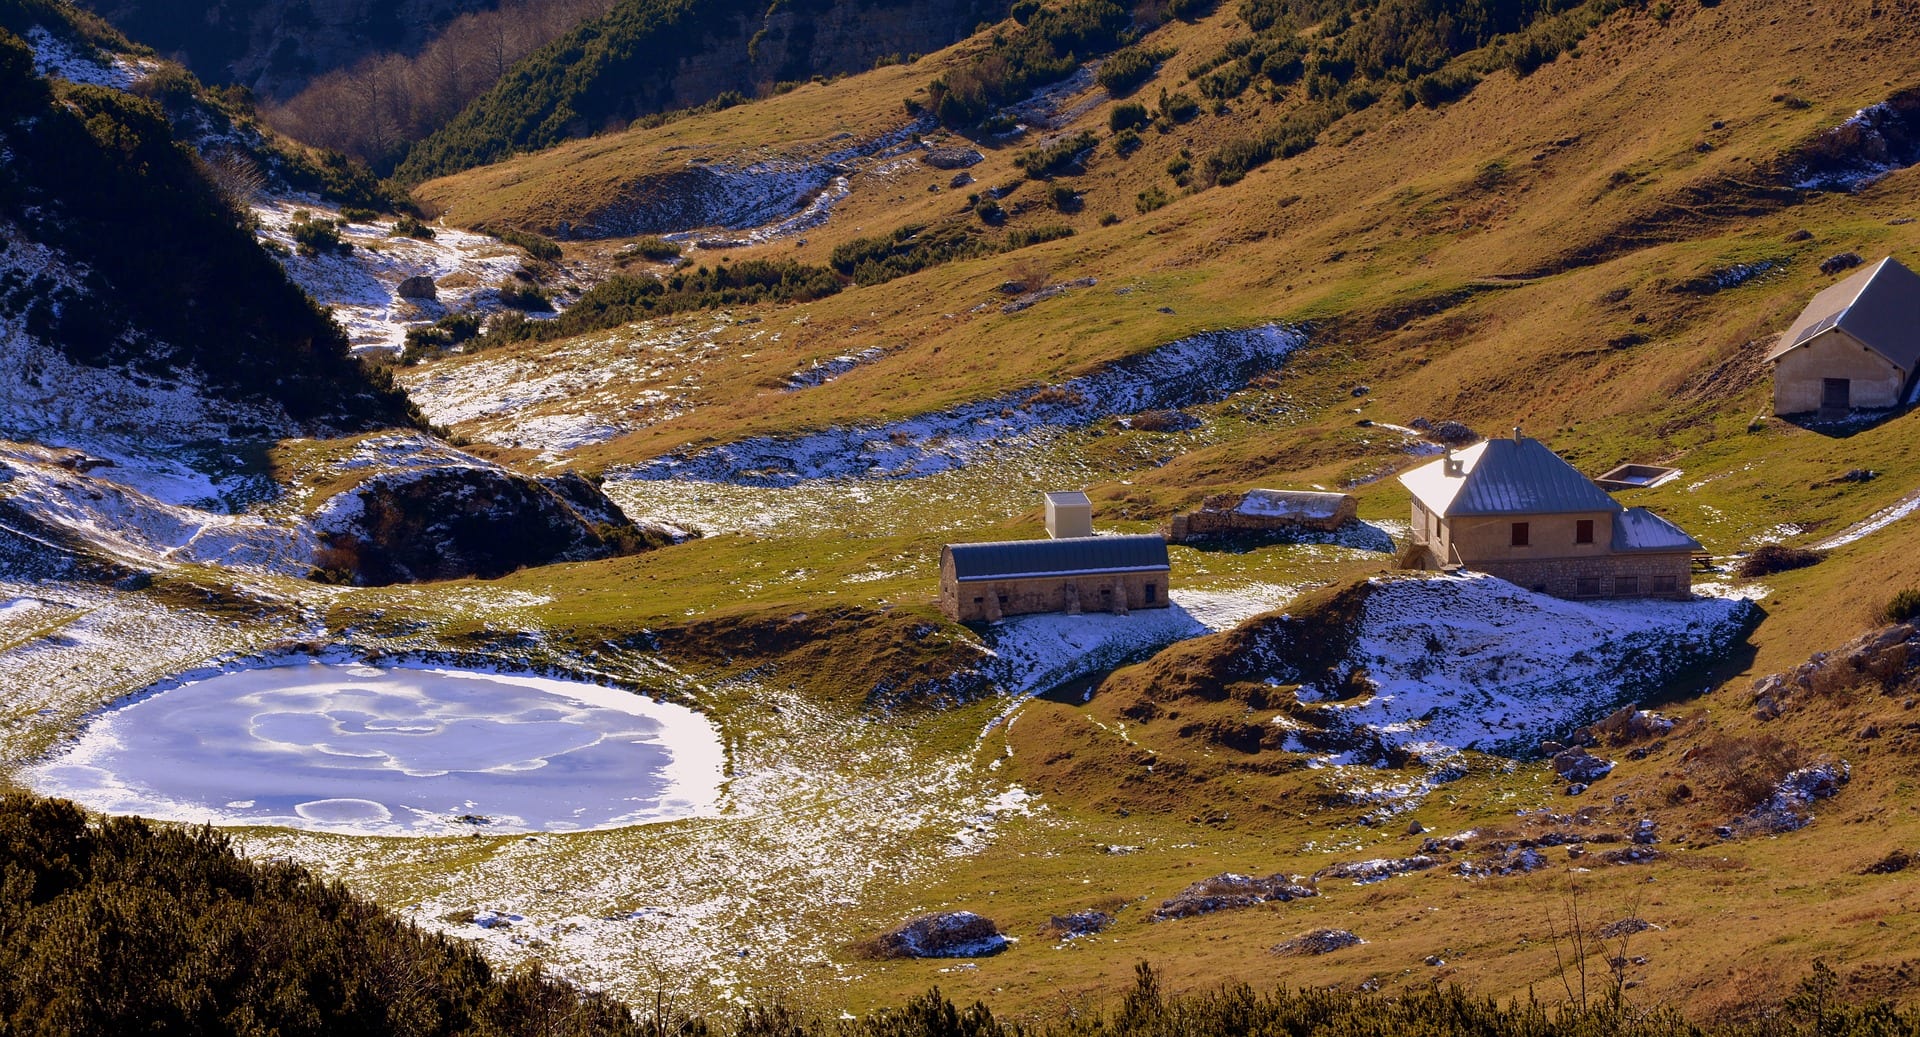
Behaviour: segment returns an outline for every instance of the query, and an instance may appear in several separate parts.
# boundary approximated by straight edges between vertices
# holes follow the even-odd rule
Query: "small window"
[[[1576,544],[1592,544],[1594,540],[1594,521],[1590,519],[1576,520],[1576,533],[1575,540]]]
[[[1577,577],[1576,584],[1576,597],[1598,597],[1601,593],[1601,582],[1599,577]]]
[[[1616,576],[1614,582],[1614,592],[1616,596],[1631,596],[1639,593],[1638,581],[1636,576]]]
[[[984,597],[977,596],[973,598],[973,604],[982,604],[984,601]]]
[[[1513,522],[1512,527],[1512,547],[1528,546],[1530,542],[1530,524],[1526,522]]]
[[[998,604],[1005,605],[1009,602],[1008,596],[1004,594],[1001,594],[997,596]]]
[[[1652,591],[1656,593],[1671,594],[1677,589],[1677,580],[1675,576],[1669,575],[1658,575],[1653,577],[1651,583]]]
[[[1152,583],[1146,583],[1144,590],[1144,601],[1148,603],[1152,603],[1156,601],[1156,585]]]

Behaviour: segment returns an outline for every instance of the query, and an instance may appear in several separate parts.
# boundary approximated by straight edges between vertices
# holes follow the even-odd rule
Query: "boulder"
[[[1350,931],[1338,929],[1317,929],[1281,943],[1272,948],[1272,953],[1283,955],[1321,955],[1364,943],[1362,939]]]
[[[1584,747],[1574,747],[1552,757],[1552,763],[1557,774],[1569,782],[1589,785],[1609,773],[1614,767],[1613,761],[1592,755]]]
[[[1150,917],[1156,922],[1249,907],[1271,901],[1287,902],[1292,900],[1318,896],[1317,889],[1296,883],[1288,876],[1277,874],[1263,878],[1232,873],[1224,873],[1193,884],[1163,903]]]
[[[878,955],[891,958],[952,958],[988,956],[1005,950],[1011,942],[992,921],[968,910],[925,914],[911,919],[878,937],[875,942]]]
[[[414,275],[400,281],[395,291],[399,297],[407,299],[437,299],[437,287],[433,278],[426,275]]]

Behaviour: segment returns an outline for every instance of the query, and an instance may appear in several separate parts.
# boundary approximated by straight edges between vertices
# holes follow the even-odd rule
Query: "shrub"
[[[1136,208],[1139,213],[1144,214],[1154,211],[1170,203],[1171,199],[1163,189],[1156,185],[1138,193],[1136,200]]]
[[[1743,558],[1736,569],[1736,575],[1743,578],[1753,578],[1810,566],[1824,559],[1824,553],[1814,550],[1777,544],[1766,544],[1756,549]]]
[[[1049,187],[1044,196],[1048,205],[1061,213],[1077,212],[1081,207],[1080,193],[1065,184],[1054,184]]]
[[[501,304],[511,309],[526,312],[551,312],[553,308],[550,299],[534,285],[508,282],[498,287],[497,294]]]
[[[417,239],[430,240],[435,239],[435,231],[429,226],[412,216],[402,216],[396,223],[389,236],[403,236]]]
[[[1719,807],[1730,813],[1742,813],[1765,801],[1786,774],[1807,765],[1808,757],[1803,750],[1771,734],[1747,735],[1720,734],[1701,744],[1693,752],[1688,768],[1689,786],[1706,786]]]
[[[1920,588],[1909,588],[1897,592],[1883,607],[1881,615],[1885,622],[1892,624],[1908,622],[1920,615]]]
[[[1129,156],[1140,148],[1142,144],[1142,139],[1134,129],[1127,129],[1119,132],[1113,139],[1113,148],[1116,154],[1123,158]]]
[[[636,239],[624,248],[626,253],[651,261],[664,262],[679,258],[683,252],[679,245],[658,236],[648,235]]]
[[[1075,232],[1071,227],[1060,225],[1043,225],[1037,227],[1013,230],[1008,233],[1007,248],[1010,251],[1022,249],[1030,246],[1073,236]]]
[[[1042,180],[1074,171],[1080,164],[1084,155],[1098,146],[1098,138],[1091,131],[1082,131],[1072,136],[1060,139],[1050,144],[1024,152],[1016,158],[1016,164],[1024,168],[1027,178]]]
[[[1471,71],[1449,69],[1421,76],[1409,85],[1413,99],[1425,107],[1435,108],[1463,97],[1479,84],[1479,76]]]
[[[557,243],[541,235],[502,225],[482,224],[476,229],[506,243],[522,249],[532,258],[550,262],[561,258],[562,250]]]
[[[1176,123],[1188,121],[1199,113],[1199,105],[1196,99],[1182,91],[1169,94],[1163,90],[1159,100],[1159,110],[1162,116]]]
[[[992,226],[997,226],[1005,221],[1006,215],[1005,210],[999,205],[997,201],[989,197],[982,196],[975,204],[973,208],[974,213],[982,223]]]
[[[1125,96],[1151,77],[1159,63],[1172,53],[1132,46],[1117,51],[1102,64],[1096,76],[1096,82],[1114,97]]]
[[[1040,11],[1043,5],[1039,0],[1016,0],[1009,12],[1011,18],[1018,24],[1024,26],[1030,23],[1034,15]]]
[[[298,210],[293,214],[290,231],[300,255],[314,258],[324,252],[351,253],[353,246],[341,238],[339,231],[346,222],[323,217],[314,217],[308,210]]]
[[[1142,128],[1149,124],[1150,116],[1147,107],[1139,102],[1125,102],[1115,106],[1109,113],[1109,129],[1115,133]]]

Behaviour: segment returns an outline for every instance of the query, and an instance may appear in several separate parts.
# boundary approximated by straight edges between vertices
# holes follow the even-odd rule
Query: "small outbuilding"
[[[1297,530],[1331,532],[1356,519],[1357,507],[1352,495],[1332,492],[1253,489],[1241,494],[1212,495],[1203,500],[1200,508],[1173,516],[1167,526],[1169,538],[1175,542]]]
[[[1084,492],[1074,491],[1055,491],[1045,493],[1045,523],[1050,537],[1057,539],[1093,536],[1092,517],[1092,506],[1090,500]]]
[[[1404,564],[1412,568],[1476,570],[1533,590],[1565,598],[1656,597],[1690,598],[1692,557],[1702,546],[1674,524],[1643,508],[1625,508],[1539,441],[1523,437],[1517,428],[1512,439],[1491,440],[1465,448],[1400,476],[1413,497],[1411,523],[1413,548]]]
[[[1170,563],[1165,539],[1158,535],[1127,535],[945,545],[941,554],[940,609],[950,619],[962,622],[993,622],[1010,615],[1054,612],[1072,614],[1097,611],[1124,614],[1134,609],[1168,607],[1167,591]]]
[[[1920,367],[1920,277],[1891,257],[1861,269],[1817,294],[1766,357],[1774,366],[1774,414],[1781,415],[1815,412],[1824,417],[1838,417],[1855,408],[1889,408],[1902,405]]]

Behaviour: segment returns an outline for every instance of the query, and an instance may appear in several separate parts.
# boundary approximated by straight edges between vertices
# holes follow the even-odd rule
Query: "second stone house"
[[[1515,430],[1514,436],[1472,445],[1399,477],[1412,494],[1412,550],[1406,564],[1413,568],[1468,569],[1487,573],[1529,589],[1568,598],[1642,597],[1687,598],[1690,594],[1691,561],[1702,545],[1673,524],[1643,508],[1625,508],[1547,447]]]

